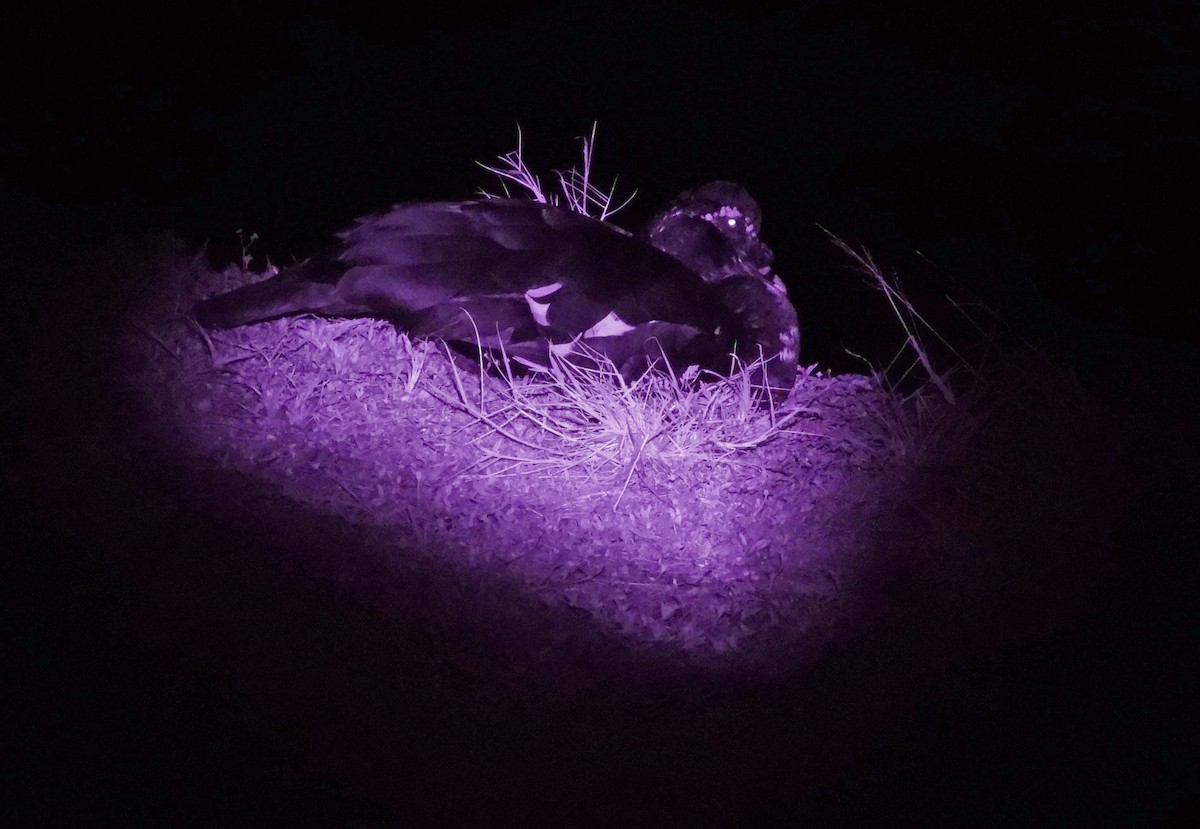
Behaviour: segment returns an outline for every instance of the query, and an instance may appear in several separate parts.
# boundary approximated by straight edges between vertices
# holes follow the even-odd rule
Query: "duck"
[[[654,369],[720,378],[743,366],[752,366],[752,382],[762,401],[771,404],[785,400],[796,380],[800,334],[798,315],[773,267],[774,252],[760,239],[762,210],[742,186],[716,180],[688,190],[673,199],[637,233],[557,205],[525,199],[497,198],[400,204],[387,211],[358,219],[334,249],[252,284],[203,300],[194,309],[194,318],[207,329],[231,328],[298,314],[386,319],[411,337],[442,340],[464,354],[484,352],[536,372],[550,370],[556,359],[591,365],[608,360],[627,381]]]

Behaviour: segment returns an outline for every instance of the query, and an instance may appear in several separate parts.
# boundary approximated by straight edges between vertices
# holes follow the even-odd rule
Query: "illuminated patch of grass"
[[[729,376],[703,377],[694,367],[679,377],[668,365],[628,381],[603,354],[587,354],[589,365],[552,356],[550,370],[531,377],[515,375],[507,358],[490,362],[481,356],[477,381],[468,383],[451,359],[454,393],[448,394],[428,386],[430,394],[477,420],[486,434],[501,437],[500,448],[485,449],[492,475],[546,472],[557,474],[574,471],[596,478],[620,478],[621,484],[613,505],[618,505],[637,467],[643,463],[685,463],[722,461],[741,451],[755,448],[788,431],[806,408],[794,406],[786,409],[758,406],[760,392],[753,379],[761,370],[761,363],[741,364],[734,356]],[[500,382],[487,381],[489,366]]]

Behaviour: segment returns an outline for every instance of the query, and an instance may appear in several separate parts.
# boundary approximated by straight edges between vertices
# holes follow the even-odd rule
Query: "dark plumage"
[[[717,181],[682,194],[650,222],[640,239],[609,223],[545,204],[511,199],[406,204],[364,219],[340,236],[344,244],[338,253],[310,260],[263,281],[203,301],[195,310],[197,320],[208,328],[227,328],[296,313],[387,318],[414,337],[436,337],[467,349],[482,347],[537,369],[549,365],[550,353],[584,362],[593,351],[609,357],[627,379],[666,359],[677,372],[694,365],[719,373],[729,371],[731,352],[747,363],[766,357],[766,373],[758,372],[756,384],[769,387],[775,400],[783,399],[795,381],[799,333],[797,317],[780,279],[771,271],[772,251],[757,238],[762,218],[758,206],[739,185]]]

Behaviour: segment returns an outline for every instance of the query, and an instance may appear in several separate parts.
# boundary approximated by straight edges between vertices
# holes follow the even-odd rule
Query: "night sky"
[[[514,149],[519,123],[530,164],[543,171],[576,163],[580,137],[598,121],[597,176],[639,193],[618,222],[634,227],[673,194],[706,180],[727,179],[744,185],[764,208],[764,232],[805,328],[801,362],[857,370],[845,347],[884,361],[898,345],[885,314],[817,225],[869,250],[920,297],[977,296],[1006,320],[1008,336],[1036,342],[1067,361],[1088,385],[1125,403],[1141,388],[1189,406],[1195,399],[1200,306],[1195,298],[1196,155],[1200,148],[1200,14],[1195,3],[1160,0],[1099,13],[1094,2],[960,3],[917,15],[897,2],[718,3],[490,4],[484,13],[465,3],[391,4],[306,0],[280,10],[261,2],[159,3],[134,12],[41,5],[8,14],[0,106],[0,297],[15,318],[32,305],[69,300],[42,264],[69,260],[108,239],[170,230],[222,266],[237,258],[237,230],[259,234],[259,252],[279,264],[316,252],[354,218],[410,199],[462,199],[495,182],[474,164]],[[19,350],[23,328],[14,320],[2,345]],[[328,800],[351,815],[353,798],[337,790]],[[254,740],[235,728],[243,758]],[[326,803],[306,790],[305,809]],[[262,768],[278,761],[263,749]]]

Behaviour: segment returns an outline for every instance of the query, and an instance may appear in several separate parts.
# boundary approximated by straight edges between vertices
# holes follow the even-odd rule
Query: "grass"
[[[474,377],[467,377],[444,343],[437,378],[425,376],[436,348],[390,331],[387,345],[403,355],[393,371],[400,393],[408,399],[421,390],[475,423],[471,444],[481,455],[470,464],[473,474],[491,477],[575,475],[613,487],[612,508],[618,508],[641,466],[681,468],[698,464],[743,463],[770,442],[789,437],[822,439],[821,430],[801,426],[820,410],[799,395],[781,405],[758,406],[761,395],[753,380],[761,364],[744,364],[733,355],[725,376],[665,365],[627,382],[612,363],[598,353],[586,364],[554,358],[550,370],[532,375],[515,372],[507,357],[478,356]],[[886,296],[904,337],[897,355],[883,368],[871,367],[871,380],[881,391],[870,408],[895,454],[917,462],[936,451],[945,434],[964,425],[956,413],[958,378],[980,375],[922,316],[894,277],[886,277],[867,250],[856,250],[822,227],[855,268]],[[606,221],[633,199],[616,200],[616,180],[605,190],[594,185],[593,165],[596,125],[582,140],[581,164],[556,173],[558,193],[545,186],[526,161],[523,135],[518,127],[516,149],[481,167],[499,178],[502,193],[479,192],[489,198],[522,196]],[[378,322],[297,321],[294,332],[337,371],[355,364],[383,333]],[[329,404],[316,381],[300,382],[289,376],[282,387],[249,386],[253,395],[266,411],[290,426],[313,422]],[[215,370],[228,370],[254,356],[269,368],[277,356],[243,341],[219,353],[208,333],[198,328]],[[240,230],[241,266],[225,272],[226,287],[248,277],[256,234],[244,237]],[[926,345],[927,338],[939,343],[956,359],[949,368],[936,368]],[[913,393],[901,394],[896,390],[920,372],[925,378]],[[811,365],[802,366],[798,386],[821,372]]]
[[[746,365],[734,355],[726,375],[664,365],[629,382],[604,355],[591,354],[588,365],[552,358],[551,370],[533,378],[515,375],[506,356],[497,361],[479,357],[477,382],[465,381],[452,359],[453,394],[430,388],[430,393],[449,406],[477,420],[486,436],[499,438],[499,445],[485,450],[487,473],[501,476],[537,472],[549,474],[580,472],[589,478],[620,480],[613,507],[620,503],[639,464],[647,462],[718,462],[766,443],[793,427],[804,407],[777,408],[772,401],[765,411],[757,404],[762,395],[752,379],[763,374],[761,361]],[[592,179],[596,124],[588,137],[583,137],[581,165],[556,173],[560,193],[548,189],[526,162],[523,137],[519,128],[516,149],[499,157],[496,165],[479,164],[499,179],[504,197],[512,197],[511,184],[535,202],[560,206],[605,221],[630,203],[635,194],[616,202],[616,178],[607,190],[596,187]],[[484,379],[490,374],[502,380],[494,387]],[[501,196],[481,189],[487,199]]]
[[[698,390],[690,385],[696,376],[667,371],[626,384],[612,365],[598,359],[596,369],[560,364],[551,372],[552,404],[544,393],[532,393],[507,371],[500,371],[507,384],[487,409],[482,387],[473,401],[459,383],[457,397],[444,401],[474,416],[492,432],[534,451],[537,455],[504,455],[512,471],[533,466],[564,470],[582,464],[625,467],[643,457],[701,457],[710,460],[762,445],[790,426],[803,409],[771,410],[763,418],[753,411],[752,366],[739,365],[735,357],[730,372],[713,387]],[[867,249],[855,249],[822,226],[830,241],[849,258],[852,267],[885,296],[904,338],[894,357],[880,368],[867,361],[871,376],[887,393],[884,405],[874,408],[898,453],[917,461],[930,456],[953,430],[967,428],[957,406],[963,379],[975,384],[985,376],[936,330],[909,299],[896,276],[886,276]],[[546,189],[525,161],[523,139],[519,129],[516,149],[500,157],[496,166],[479,165],[499,178],[507,197],[509,182],[518,186],[528,197],[542,203],[565,204],[574,211],[606,220],[627,204],[632,197],[613,207],[616,182],[605,192],[590,183],[596,131],[594,124],[590,137],[582,138],[582,167],[556,173],[562,196]],[[515,436],[510,426],[517,422],[532,424],[579,451],[560,456],[559,450]],[[953,358],[948,366],[935,365],[928,342],[938,343]],[[801,368],[804,376],[811,374],[816,365]],[[916,390],[901,394],[902,385]]]
[[[784,406],[755,407],[749,367],[734,365],[726,378],[667,368],[627,381],[600,358],[591,365],[558,362],[542,374],[518,375],[503,358],[466,368],[439,343],[415,341],[382,320],[293,317],[215,333],[196,328],[185,313],[197,299],[254,279],[241,262],[215,273],[182,251],[132,292],[145,306],[128,321],[123,386],[155,420],[155,432],[199,470],[254,483],[263,492],[351,522],[391,551],[405,550],[457,572],[499,573],[548,607],[582,609],[597,628],[637,647],[665,646],[684,659],[750,659],[764,665],[821,639],[822,631],[857,612],[859,579],[885,580],[891,566],[926,567],[961,593],[965,573],[1028,570],[1031,584],[1062,583],[1062,573],[1042,579],[1037,561],[1006,562],[1028,528],[1069,524],[1090,510],[1071,505],[1088,493],[1070,470],[1049,465],[1072,449],[1079,408],[1064,391],[1070,384],[1030,361],[941,368],[925,345],[936,340],[915,315],[897,330],[909,355],[887,367],[918,379],[927,364],[942,382],[921,382],[919,393],[899,394],[886,371],[833,377],[808,366]],[[901,286],[889,283],[898,308],[910,308]],[[877,280],[886,277],[864,253],[861,260]],[[1014,521],[1011,504],[1032,518]]]
[[[197,298],[248,282],[249,252],[220,274],[190,262],[187,275],[171,274],[172,299],[136,320],[143,373],[131,385],[156,390],[153,405],[174,417],[175,443],[202,465],[246,476],[287,497],[341,515],[457,565],[502,570],[548,604],[586,609],[602,628],[633,641],[665,643],[688,652],[733,653],[760,636],[763,657],[794,634],[831,624],[860,574],[899,556],[897,545],[936,544],[953,553],[991,531],[976,496],[1012,490],[1001,475],[984,489],[956,481],[946,492],[963,492],[962,504],[930,506],[908,478],[924,466],[964,459],[999,398],[978,393],[996,367],[967,366],[963,349],[951,349],[868,253],[834,241],[894,305],[903,353],[870,375],[832,377],[808,365],[785,404],[759,408],[752,378],[758,366],[732,363],[726,377],[670,365],[628,380],[598,354],[588,363],[556,361],[544,373],[518,373],[503,354],[467,365],[441,343],[414,341],[382,320],[293,317],[221,332],[206,332],[187,322],[186,311]],[[595,133],[585,143],[585,169],[559,174],[559,198],[599,217],[619,209],[610,190],[595,190],[590,162]],[[551,197],[525,163],[522,145],[505,158],[506,181]],[[986,462],[1001,471],[1012,455],[1000,444]],[[881,512],[889,499],[912,500],[916,506]],[[918,391],[900,394],[897,384],[915,381]],[[928,345],[952,359],[940,365]]]
[[[649,371],[629,382],[605,356],[593,353],[591,366],[552,357],[551,370],[532,377],[516,376],[506,358],[488,366],[481,355],[476,383],[468,383],[450,358],[454,389],[452,396],[431,388],[430,393],[451,407],[468,414],[484,427],[485,434],[503,438],[504,448],[484,450],[494,474],[507,475],[538,471],[549,475],[580,471],[590,478],[620,477],[621,484],[612,507],[617,508],[640,462],[719,462],[790,432],[799,416],[811,410],[798,406],[761,409],[752,379],[760,365],[735,362],[728,377],[713,375],[709,384],[693,383],[699,373],[694,368],[679,377],[668,365],[665,371]],[[500,383],[487,382],[488,374],[498,375]]]
[[[503,197],[513,198],[508,185],[512,183],[524,191],[524,196],[540,203],[557,206],[562,205],[575,212],[603,220],[607,220],[629,204],[636,195],[636,190],[621,202],[614,204],[617,181],[616,177],[607,192],[592,184],[591,174],[597,124],[594,122],[590,136],[582,138],[582,159],[580,167],[572,167],[565,171],[555,171],[561,194],[543,188],[540,177],[527,165],[524,156],[523,136],[518,126],[517,148],[498,158],[498,165],[492,166],[476,162],[485,170],[500,178]],[[487,198],[498,198],[502,196],[481,188],[478,193]]]
[[[962,350],[943,336],[909,298],[896,275],[886,275],[867,248],[856,249],[824,227],[819,226],[832,243],[847,256],[851,268],[885,297],[902,338],[898,351],[881,367],[849,350],[867,366],[873,379],[887,393],[874,415],[884,427],[897,454],[916,464],[943,454],[966,441],[980,426],[978,407],[985,400],[994,400],[995,393],[1008,393],[993,383],[988,371],[965,357]],[[969,320],[980,336],[977,345],[983,355],[1011,364],[1014,355],[1003,353],[962,304],[954,303],[954,307]],[[939,346],[942,354],[949,355],[949,362],[933,358],[931,344]],[[969,417],[961,399],[966,394],[974,411]]]

